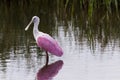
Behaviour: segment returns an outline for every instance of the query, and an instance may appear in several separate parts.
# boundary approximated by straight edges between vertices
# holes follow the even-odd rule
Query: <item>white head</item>
[[[25,31],[28,30],[29,27],[32,23],[33,21],[34,25],[38,26],[39,22],[40,22],[40,18],[37,16],[33,16],[31,20],[25,29]]]

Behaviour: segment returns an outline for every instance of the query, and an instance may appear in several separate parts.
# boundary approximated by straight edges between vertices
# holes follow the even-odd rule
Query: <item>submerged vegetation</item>
[[[60,19],[65,19],[65,18],[69,19],[73,19],[72,18],[77,16],[81,16],[81,14],[85,14],[85,16],[88,20],[88,22],[91,22],[96,15],[99,14],[99,19],[102,19],[103,20],[106,16],[107,20],[108,20],[112,14],[115,14],[118,19],[119,19],[120,2],[120,0],[51,0],[53,1],[49,0],[19,0],[21,1],[15,0],[1,0],[0,3],[0,7],[2,11],[1,14],[1,16],[3,12],[4,13],[7,15],[12,14],[15,16],[14,14],[16,14],[17,17],[21,15],[22,14],[25,16],[38,15],[47,16],[45,15],[53,16],[55,15],[50,15],[54,13],[55,13],[57,17],[62,18]],[[21,14],[19,14],[20,12]]]
[[[114,13],[118,13],[120,9],[119,10],[120,4],[120,0],[51,0],[53,1],[47,0],[19,0],[21,1],[15,0],[1,0],[0,3],[1,6],[0,7],[4,7],[3,6],[9,9],[12,8],[12,10],[16,9],[20,10],[18,9],[23,9],[23,12],[25,9],[25,13],[27,11],[28,13],[28,9],[30,11],[35,11],[34,14],[36,13],[39,14],[43,11],[43,13],[49,11],[50,8],[51,12],[54,10],[57,10],[55,11],[62,13],[59,15],[66,13],[66,15],[70,14],[72,16],[77,14],[81,14],[81,11],[85,11],[89,18],[90,18],[94,15],[97,10],[97,12],[100,11],[104,11],[104,13],[107,12],[107,14],[112,14],[114,11]],[[119,16],[118,14],[117,16]]]

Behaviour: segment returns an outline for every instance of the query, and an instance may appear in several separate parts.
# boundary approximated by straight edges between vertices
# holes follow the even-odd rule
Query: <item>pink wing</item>
[[[51,37],[47,35],[48,36],[44,35],[46,36],[42,36],[38,37],[37,41],[37,45],[44,50],[49,52],[54,55],[58,56],[62,56],[63,54],[63,52],[61,48],[55,40]]]

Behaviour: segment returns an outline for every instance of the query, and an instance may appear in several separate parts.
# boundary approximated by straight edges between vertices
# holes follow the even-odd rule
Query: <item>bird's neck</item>
[[[35,40],[37,40],[37,37],[39,33],[38,26],[38,24],[34,24],[33,33]]]

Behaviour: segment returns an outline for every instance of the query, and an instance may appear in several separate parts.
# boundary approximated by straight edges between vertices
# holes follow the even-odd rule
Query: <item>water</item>
[[[108,18],[108,13],[107,15],[101,14],[103,13],[98,13],[95,17],[92,22],[92,24],[89,24],[89,19],[88,21],[86,17],[87,15],[83,13],[82,11],[80,15],[75,14],[75,16],[73,16],[67,15],[68,18],[62,18],[63,14],[61,15],[54,10],[50,8],[51,12],[49,10],[47,11],[41,11],[45,9],[40,10],[40,15],[38,9],[35,9],[35,14],[34,14],[29,6],[29,9],[25,8],[25,12],[20,12],[21,8],[16,9],[12,11],[13,5],[10,10],[9,12],[9,8],[3,7],[0,8],[4,10],[2,11],[0,15],[1,15],[0,20],[0,28],[1,26],[0,33],[0,80],[38,80],[91,80],[119,80],[120,78],[120,45],[119,28],[120,30],[119,22],[116,18],[114,14]],[[32,24],[27,32],[25,32],[24,29],[30,20],[33,15],[38,15],[41,19],[41,22],[39,26],[40,31],[42,31],[49,34],[58,41],[62,48],[65,54],[61,57],[57,57],[53,55],[49,54],[49,64],[46,68],[45,63],[46,61],[45,52],[38,48],[32,34]],[[100,14],[104,15],[104,20],[101,20],[101,18],[97,20],[96,18],[98,18]],[[9,13],[11,14],[7,14],[7,10]],[[30,15],[24,15],[28,13]],[[107,16],[107,18],[105,18],[105,16]],[[81,17],[79,16],[82,15]]]

